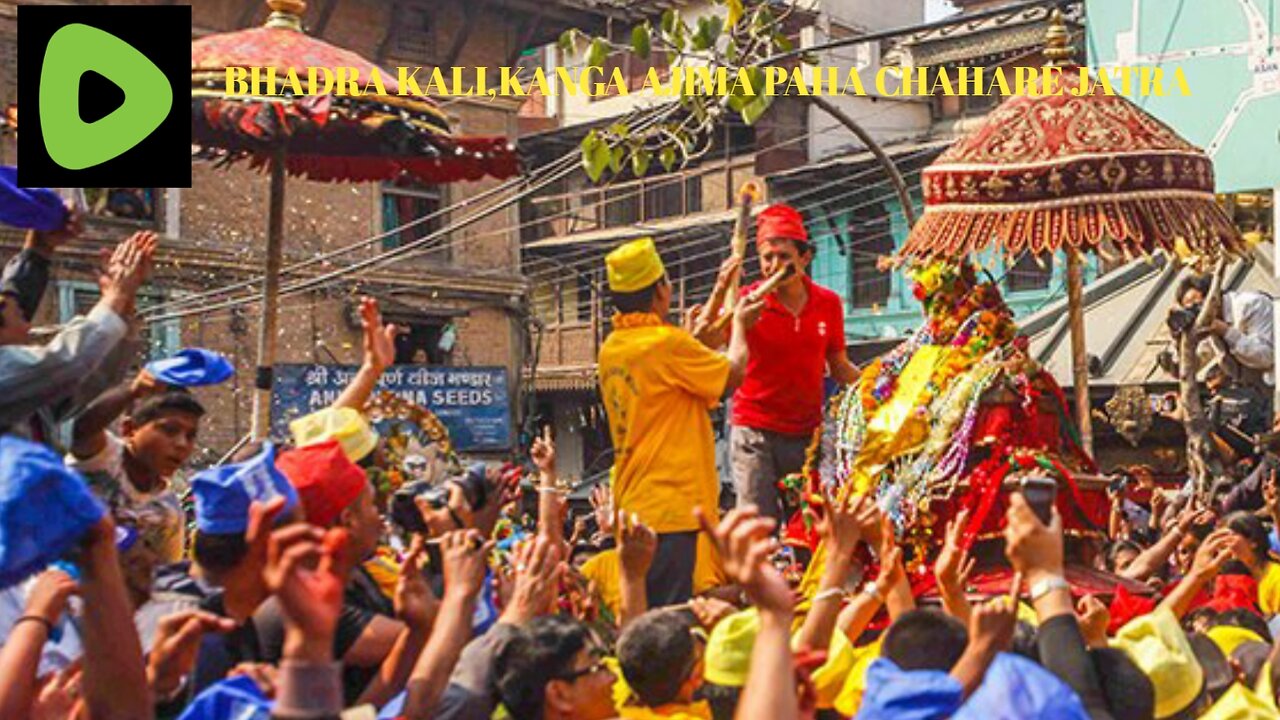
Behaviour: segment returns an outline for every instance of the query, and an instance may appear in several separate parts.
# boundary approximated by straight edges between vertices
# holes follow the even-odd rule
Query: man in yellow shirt
[[[634,514],[658,534],[658,547],[645,584],[650,608],[680,603],[690,599],[699,525],[691,512],[696,505],[712,513],[718,508],[719,484],[715,463],[714,436],[708,411],[743,381],[747,359],[746,332],[759,316],[762,302],[739,302],[733,318],[734,329],[726,358],[703,344],[687,331],[667,323],[673,291],[652,239],[646,238],[623,245],[606,256],[608,280],[616,309],[612,330],[599,352],[598,372],[615,454],[611,475],[615,508]],[[737,270],[722,274],[721,282],[727,282]]]

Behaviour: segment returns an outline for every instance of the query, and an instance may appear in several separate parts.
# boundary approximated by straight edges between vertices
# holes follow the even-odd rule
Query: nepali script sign
[[[511,410],[506,369],[499,367],[431,367],[420,365],[393,365],[383,373],[376,391],[387,390],[436,414],[448,429],[452,443],[457,450],[505,450],[511,447]],[[288,424],[291,420],[331,405],[354,377],[359,366],[326,364],[284,364],[275,366],[275,378],[271,404],[272,434],[279,437],[289,436]]]

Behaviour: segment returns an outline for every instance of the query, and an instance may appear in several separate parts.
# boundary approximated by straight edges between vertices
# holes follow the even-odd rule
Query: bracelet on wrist
[[[54,625],[51,621],[44,617],[36,615],[23,615],[14,622],[12,627],[16,628],[20,624],[26,622],[32,622],[40,624],[44,626],[47,635],[52,635],[54,629]]]
[[[862,589],[862,593],[873,598],[881,603],[886,603],[886,598],[885,593],[881,591],[876,581],[871,581],[866,583]]]
[[[818,602],[833,598],[843,598],[844,594],[844,589],[839,587],[833,587],[821,591],[814,595],[811,601],[811,605],[816,605]]]

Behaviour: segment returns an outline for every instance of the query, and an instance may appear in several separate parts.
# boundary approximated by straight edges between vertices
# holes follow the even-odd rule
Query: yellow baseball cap
[[[1151,679],[1155,690],[1155,718],[1167,718],[1183,710],[1196,701],[1204,685],[1204,675],[1188,639],[1171,610],[1167,608],[1158,608],[1152,612],[1134,619],[1119,630],[1112,642],[1112,646],[1124,650],[1141,670]]]
[[[727,687],[743,687],[746,682],[755,640],[760,624],[760,619],[756,609],[752,608],[728,616],[715,625],[710,635],[704,656],[704,678],[706,682]]]
[[[1248,642],[1266,642],[1254,632],[1245,628],[1235,626],[1221,625],[1209,629],[1206,634],[1222,651],[1225,656],[1230,657],[1234,650],[1242,644]]]
[[[609,253],[605,258],[609,288],[617,293],[629,293],[639,291],[656,283],[665,273],[665,269],[652,238],[647,237],[626,243]]]
[[[378,442],[378,436],[361,413],[351,408],[343,407],[328,407],[292,421],[289,426],[296,446],[301,447],[333,439],[339,442],[346,456],[353,462],[358,462],[374,450]]]

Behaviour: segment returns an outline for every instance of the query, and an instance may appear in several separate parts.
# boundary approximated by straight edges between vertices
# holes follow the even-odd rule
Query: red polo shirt
[[[733,395],[732,421],[735,425],[793,435],[808,435],[821,423],[826,357],[834,351],[844,352],[843,303],[837,294],[814,283],[805,275],[803,279],[809,297],[799,315],[794,315],[772,294],[766,296],[760,319],[748,333],[749,358],[744,382]],[[760,283],[755,283],[741,290],[744,296]]]

